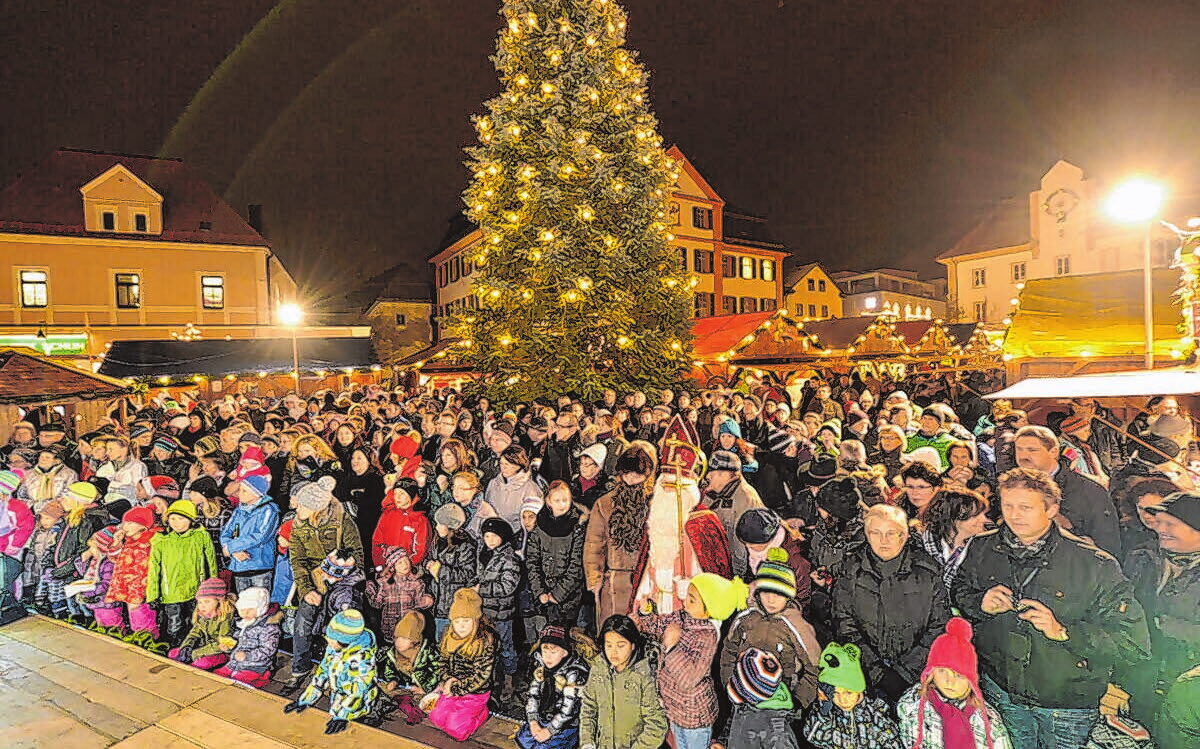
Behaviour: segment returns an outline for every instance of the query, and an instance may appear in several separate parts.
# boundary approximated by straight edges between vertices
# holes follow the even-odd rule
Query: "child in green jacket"
[[[165,614],[165,639],[173,647],[178,646],[183,639],[195,605],[195,598],[201,582],[216,575],[219,571],[211,537],[206,530],[198,526],[195,505],[188,500],[179,500],[168,506],[165,518],[170,532],[157,535],[151,540],[146,592],[146,603],[162,603]]]
[[[178,648],[173,649],[167,654],[173,659],[210,672],[228,662],[227,648],[222,646],[221,639],[229,641],[236,610],[233,597],[229,594],[227,584],[221,578],[213,577],[201,583],[197,592],[195,610],[191,620],[191,629]]]
[[[411,611],[398,622],[394,630],[394,644],[379,660],[378,668],[381,690],[395,703],[409,725],[416,725],[424,719],[425,713],[417,706],[422,697],[436,688],[441,667],[436,646],[424,638],[426,619],[420,612]]]

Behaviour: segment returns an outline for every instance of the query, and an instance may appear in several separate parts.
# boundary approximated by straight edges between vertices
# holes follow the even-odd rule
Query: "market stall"
[[[78,368],[72,365],[50,359],[30,349],[20,348],[0,348],[0,435],[10,435],[13,422],[25,420],[43,421],[47,411],[53,409],[69,424],[75,424],[75,434],[92,429],[106,419],[110,407],[132,391],[127,383]],[[31,413],[39,410],[44,413],[37,415]]]

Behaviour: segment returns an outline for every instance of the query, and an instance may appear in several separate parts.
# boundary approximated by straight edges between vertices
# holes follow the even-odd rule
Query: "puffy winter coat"
[[[489,691],[492,681],[492,673],[495,660],[496,635],[489,629],[482,629],[475,639],[452,652],[439,651],[439,665],[438,684],[444,683],[449,679],[456,679],[450,691],[454,696],[463,696],[469,694],[481,694]]]
[[[219,574],[211,538],[204,528],[193,527],[182,534],[171,532],[157,535],[151,540],[146,592],[146,601],[170,604],[186,602],[193,599],[201,582]]]
[[[817,698],[817,665],[821,648],[812,627],[804,619],[794,603],[790,603],[781,613],[767,615],[754,606],[740,613],[734,620],[720,652],[721,685],[726,685],[733,675],[739,656],[749,648],[756,648],[770,653],[776,657],[782,669],[782,683],[786,684],[798,707],[805,707]]]
[[[805,739],[818,749],[909,749],[901,743],[897,724],[888,714],[890,709],[884,700],[865,697],[853,710],[848,712],[836,706],[831,700],[817,703],[809,713],[803,729]]]
[[[578,613],[584,588],[583,561],[583,552],[586,539],[586,525],[579,522],[581,513],[574,506],[561,518],[554,518],[549,508],[544,507],[538,514],[536,528],[528,537],[525,560],[531,590],[536,601],[544,594],[552,594],[558,603],[559,614]]]
[[[197,616],[189,632],[180,646],[192,648],[192,655],[193,659],[220,654],[224,652],[218,643],[218,638],[231,636],[235,617],[232,613],[227,616],[217,616],[210,618]]]
[[[261,616],[248,623],[244,621],[240,622],[232,629],[236,642],[235,649],[231,652],[227,666],[231,672],[247,671],[259,674],[267,673],[272,670],[281,634],[281,621],[285,612],[281,611],[271,616]],[[238,661],[233,657],[240,652],[245,654],[244,660]]]
[[[483,613],[494,622],[511,620],[515,612],[517,590],[521,579],[520,566],[514,549],[511,545],[502,543],[495,549],[491,551],[490,558],[484,563],[484,557],[488,555],[486,546],[479,546],[479,594],[482,600]]]
[[[1156,546],[1134,550],[1128,558],[1125,569],[1134,587],[1135,594],[1145,610],[1152,644],[1152,659],[1138,668],[1138,689],[1127,689],[1134,695],[1134,710],[1138,710],[1138,694],[1150,695],[1157,689],[1165,690],[1181,675],[1200,663],[1200,591],[1200,565],[1185,566],[1163,585],[1164,557],[1160,549]]]
[[[372,538],[372,559],[375,566],[383,565],[389,548],[398,547],[405,550],[414,566],[421,564],[427,558],[431,532],[430,522],[425,514],[412,508],[404,510],[399,509],[389,500],[385,500],[385,506]]]
[[[568,655],[553,672],[548,672],[543,663],[540,652],[534,652],[535,667],[528,691],[525,709],[526,721],[530,724],[537,722],[547,729],[552,737],[563,730],[578,727],[582,692],[588,678],[588,667],[585,661],[577,655]],[[544,701],[543,692],[547,678],[553,679],[553,699]]]
[[[312,572],[317,571],[330,553],[339,549],[353,557],[361,570],[363,557],[363,547],[356,525],[349,514],[343,513],[339,517],[329,516],[315,526],[309,521],[294,521],[289,556],[295,580],[297,601],[317,589]]]
[[[147,594],[147,576],[150,558],[152,539],[161,532],[159,528],[151,528],[134,537],[126,537],[119,551],[115,554],[113,577],[106,598],[107,602],[119,602],[128,603],[145,601]]]
[[[434,581],[434,592],[436,601],[435,614],[437,618],[447,619],[454,595],[460,588],[472,586],[477,582],[477,551],[478,543],[473,536],[460,529],[453,534],[454,546],[441,547],[439,542],[435,557],[440,565]]]
[[[543,493],[541,484],[527,470],[507,479],[502,475],[498,475],[488,483],[484,497],[500,517],[510,524],[515,529],[519,528],[521,523],[520,515],[523,502],[528,498],[541,498]]]
[[[975,538],[957,575],[952,592],[954,604],[975,627],[974,641],[981,669],[1018,703],[1046,708],[1094,709],[1115,674],[1127,674],[1132,666],[1149,657],[1149,638],[1144,614],[1131,585],[1112,556],[1052,524],[1040,550],[1026,558],[1009,542],[1005,528]],[[1012,611],[992,616],[981,612],[981,602],[987,591],[998,585],[1005,585],[1019,597],[1043,602],[1066,629],[1069,639],[1064,642],[1051,641]]]
[[[228,568],[235,573],[268,571],[274,568],[276,549],[276,534],[279,526],[277,505],[266,496],[253,505],[239,504],[233,511],[220,536],[221,546],[230,553]],[[236,552],[244,552],[250,555],[249,559],[243,561],[231,556]]]
[[[838,642],[857,644],[862,652],[862,665],[870,680],[876,684],[889,667],[911,684],[919,679],[934,639],[943,632],[950,615],[946,589],[942,580],[940,568],[916,542],[910,542],[901,554],[899,567],[893,575],[887,576],[880,571],[880,562],[868,545],[860,548],[857,553],[848,558],[832,589],[834,626]]]
[[[649,662],[644,658],[617,673],[604,657],[598,657],[591,664],[587,683],[584,687],[580,712],[579,749],[658,749],[666,737],[668,721],[657,693]]]
[[[339,649],[328,646],[308,685],[297,701],[306,707],[315,703],[327,692],[330,703],[329,713],[332,719],[355,720],[370,713],[378,698],[375,661],[376,651],[374,636],[366,629],[360,642],[347,645]]]

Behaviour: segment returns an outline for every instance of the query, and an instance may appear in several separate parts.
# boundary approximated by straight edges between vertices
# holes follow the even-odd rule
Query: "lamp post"
[[[303,310],[296,303],[287,303],[280,306],[277,310],[277,321],[291,329],[293,361],[293,373],[295,384],[295,390],[298,397],[302,397],[298,357],[298,350],[297,329],[304,316]]]
[[[1143,288],[1145,355],[1144,365],[1147,370],[1153,369],[1154,358],[1153,347],[1153,289],[1152,284],[1151,231],[1162,207],[1166,192],[1162,184],[1143,178],[1132,178],[1118,185],[1109,195],[1105,202],[1105,212],[1112,218],[1122,223],[1143,225]]]

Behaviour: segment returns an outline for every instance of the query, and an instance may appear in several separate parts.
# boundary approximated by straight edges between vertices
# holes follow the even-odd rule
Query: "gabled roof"
[[[778,312],[772,311],[700,318],[693,322],[692,330],[694,338],[693,353],[697,359],[711,358],[729,351],[739,344],[743,339],[752,334],[767,320]]]
[[[841,293],[841,289],[837,285],[833,278],[819,262],[812,262],[786,269],[783,278],[783,286],[785,294],[793,290],[795,286],[815,269],[820,269],[832,281],[834,281],[832,290]]]
[[[942,261],[1003,248],[1018,246],[1031,242],[1031,221],[1028,199],[1009,198],[999,203],[988,216],[972,229],[950,249],[938,256],[937,260]]]
[[[179,160],[65,149],[61,149],[0,191],[0,232],[104,238],[134,238],[144,241],[182,242],[266,247],[269,243],[214,192],[207,182],[196,172]],[[163,197],[163,230],[160,235],[89,232],[85,229],[83,202],[80,189],[119,164]]]
[[[0,350],[0,403],[21,405],[44,404],[80,399],[89,400],[116,397],[127,394],[130,390],[125,384],[101,375],[95,375],[75,367],[10,348]]]
[[[679,161],[683,170],[697,185],[709,200],[724,204],[724,201],[677,146],[673,145],[667,149],[667,155]]]

